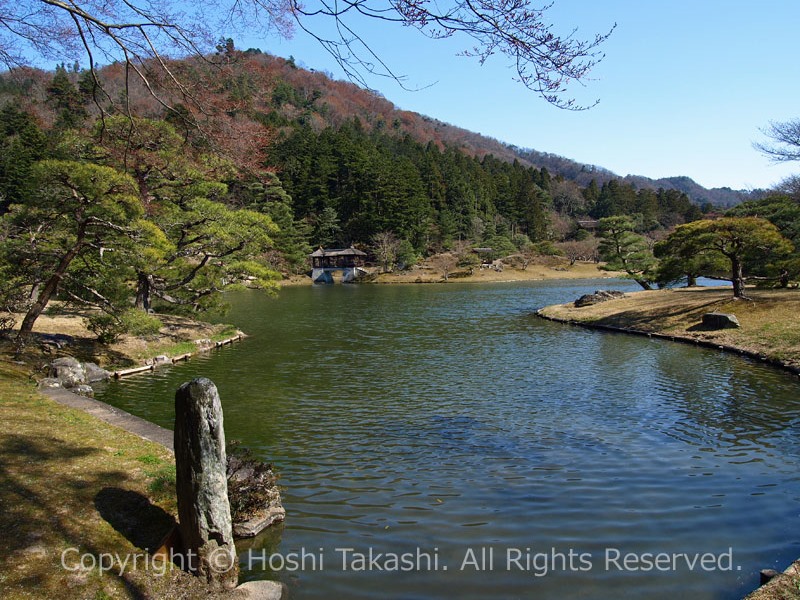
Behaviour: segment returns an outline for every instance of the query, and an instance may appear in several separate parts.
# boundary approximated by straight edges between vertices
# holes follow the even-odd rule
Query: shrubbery
[[[149,336],[158,334],[163,324],[158,318],[141,310],[131,308],[118,315],[103,313],[91,316],[87,320],[87,325],[90,330],[97,335],[100,342],[106,344],[112,343],[125,333],[137,336]]]

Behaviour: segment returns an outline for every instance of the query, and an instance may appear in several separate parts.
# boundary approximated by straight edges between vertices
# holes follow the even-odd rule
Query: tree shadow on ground
[[[135,364],[133,360],[121,353],[101,344],[97,339],[63,334],[50,334],[34,332],[24,348],[18,349],[15,343],[16,332],[12,331],[0,332],[0,355],[14,360],[22,361],[30,365],[42,376],[46,375],[47,367],[52,360],[62,356],[71,356],[83,362],[99,362],[103,364],[109,364],[127,366]]]
[[[614,314],[608,317],[597,319],[594,323],[599,325],[612,326],[645,331],[654,330],[668,320],[701,319],[702,315],[714,307],[728,303],[731,298],[716,298],[702,304],[682,305],[678,304],[660,307],[648,307],[642,310],[629,310]]]
[[[157,550],[167,534],[177,525],[173,516],[154,504],[145,496],[137,492],[116,487],[105,487],[96,494],[94,503],[101,517],[136,547],[149,552]]]
[[[104,469],[98,463],[91,469],[84,467],[86,460],[102,453],[98,448],[69,442],[50,436],[13,433],[5,433],[0,436],[0,506],[0,536],[4,541],[0,557],[2,571],[25,569],[15,581],[26,589],[39,589],[41,593],[48,595],[68,584],[69,578],[76,575],[64,567],[63,555],[55,556],[45,548],[73,548],[96,556],[109,550],[100,539],[96,521],[85,508],[92,506],[92,499],[98,489],[123,482],[129,477],[119,470]],[[107,575],[118,579],[133,598],[147,598],[146,590],[124,576],[110,571]]]
[[[75,461],[97,453],[96,448],[75,446],[56,439],[36,439],[29,435],[5,434],[0,444],[0,457],[4,457],[0,465],[0,498],[5,509],[0,512],[0,532],[23,532],[47,529],[55,526],[67,533],[67,528],[60,516],[61,512],[48,491],[57,488],[70,488],[79,491],[92,485],[91,479],[107,477],[109,481],[124,479],[124,473],[98,473],[90,478],[73,478],[53,467]],[[25,546],[25,535],[3,535],[5,550],[12,552]]]

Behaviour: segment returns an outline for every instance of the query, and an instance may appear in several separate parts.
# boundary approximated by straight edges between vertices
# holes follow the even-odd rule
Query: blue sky
[[[620,175],[637,174],[655,178],[685,174],[708,188],[726,186],[736,189],[767,187],[800,170],[800,163],[776,165],[752,148],[752,142],[765,140],[759,130],[770,123],[800,117],[800,66],[795,39],[800,20],[800,2],[789,0],[763,0],[757,3],[734,0],[672,0],[664,3],[645,0],[558,0],[548,14],[560,33],[578,27],[578,37],[590,38],[617,23],[617,29],[603,47],[606,57],[591,74],[592,80],[570,88],[575,97],[588,103],[599,98],[601,104],[585,112],[564,111],[551,106],[513,80],[513,73],[500,56],[483,64],[456,55],[468,42],[461,40],[430,41],[411,29],[367,22],[361,32],[396,73],[407,76],[406,85],[421,89],[406,92],[395,81],[374,77],[367,82],[399,108],[418,112],[505,142],[605,167]],[[328,71],[342,80],[345,76],[317,42],[300,32],[287,42],[274,37],[255,39],[234,34],[238,48],[257,47],[279,56],[294,56],[300,66]]]

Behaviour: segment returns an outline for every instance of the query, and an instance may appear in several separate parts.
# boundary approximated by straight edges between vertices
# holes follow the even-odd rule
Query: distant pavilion
[[[592,232],[596,231],[599,227],[599,220],[578,220],[577,223],[579,227],[585,230]]]
[[[312,282],[317,283],[333,283],[333,272],[342,271],[342,282],[351,282],[361,275],[367,273],[363,268],[367,254],[352,247],[344,249],[326,249],[320,248],[309,255],[312,262]]]

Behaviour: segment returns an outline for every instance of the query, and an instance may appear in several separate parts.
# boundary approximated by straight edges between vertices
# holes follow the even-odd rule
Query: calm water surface
[[[276,578],[288,583],[293,598],[586,598],[739,599],[757,585],[760,568],[785,566],[800,555],[800,385],[798,378],[741,358],[673,343],[591,331],[546,322],[533,316],[533,309],[611,285],[607,280],[494,285],[336,286],[285,289],[276,300],[248,292],[230,296],[233,311],[225,317],[252,335],[245,341],[160,372],[108,384],[97,397],[171,428],[175,388],[192,377],[209,376],[221,390],[227,439],[237,439],[280,468],[287,523],[248,544],[239,543],[245,579]],[[421,553],[418,571],[386,573],[349,560],[370,553]],[[648,568],[647,554],[712,554],[717,563],[691,569],[681,557],[666,572]],[[261,568],[260,558],[303,552],[309,553],[302,570]],[[605,560],[628,553],[639,559],[628,564]],[[628,282],[613,282],[616,289],[633,289]]]

